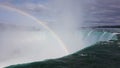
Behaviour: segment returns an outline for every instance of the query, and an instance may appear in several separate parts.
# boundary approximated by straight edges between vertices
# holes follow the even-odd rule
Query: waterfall
[[[99,39],[99,41],[102,41],[102,39],[105,35],[106,33],[107,35],[107,32],[103,32]]]
[[[102,41],[106,41],[114,39],[116,39],[116,35],[115,37],[116,33],[112,33],[105,31],[91,30],[83,30],[82,33],[84,37],[82,38],[84,38],[83,41],[85,43],[84,46],[89,46],[95,44],[97,42]]]
[[[88,32],[86,38],[83,39],[86,39],[91,36],[91,34],[95,31],[93,30],[92,30]]]
[[[108,40],[111,40],[115,37],[116,33],[112,33],[109,37]]]

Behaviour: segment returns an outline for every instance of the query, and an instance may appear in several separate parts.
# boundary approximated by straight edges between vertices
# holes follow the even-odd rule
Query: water
[[[100,43],[95,44],[95,45],[82,50],[83,51],[78,51],[78,52],[68,56],[57,59],[53,59],[40,62],[32,62],[27,64],[23,64],[15,65],[7,67],[8,68],[31,68],[29,67],[34,68],[93,68],[93,67],[97,68],[95,67],[99,68],[97,67],[102,68],[120,68],[120,66],[119,62],[120,58],[119,59],[120,55],[119,56],[120,49],[119,44],[116,44],[116,42],[120,42],[120,40],[116,40],[112,41],[112,43],[109,41],[104,42],[106,44],[103,44],[103,42],[99,42]],[[115,39],[115,33],[111,33],[111,35],[108,31],[108,34],[107,32],[103,32],[103,34],[97,36],[100,36],[101,38],[102,41],[102,37],[101,37],[102,36],[107,35],[105,34],[109,35],[108,37],[110,38],[106,38],[106,40],[111,39],[114,37]],[[93,34],[91,33],[98,33],[98,34],[100,33],[96,31],[94,32],[88,32],[89,37],[91,35]],[[92,61],[92,65],[91,63]],[[90,33],[92,34],[89,34]],[[112,62],[114,63],[111,63]]]
[[[113,33],[105,31],[92,30],[88,29],[88,31],[86,28],[85,30],[81,30],[82,35],[83,35],[82,39],[85,44],[84,45],[85,47],[95,44],[97,42],[104,41],[115,40],[116,38],[116,33]]]
[[[50,33],[42,31],[38,32],[40,31],[19,31],[5,30],[1,30],[0,33],[0,43],[1,41],[0,46],[1,44],[0,48],[1,50],[0,55],[1,53],[0,59],[0,63],[2,66],[2,63],[7,65],[8,62],[8,65],[10,60],[10,64],[19,63],[28,62],[29,60],[29,62],[38,60],[40,61],[47,58],[48,59],[52,57],[61,57],[59,56],[63,55],[64,51],[60,51],[62,50],[57,48],[61,48],[57,45],[59,45],[56,40],[51,36],[53,35],[50,35]],[[87,29],[83,29],[78,31],[80,32],[77,34],[77,37],[71,37],[69,38],[73,41],[69,43],[73,43],[72,47],[70,47],[70,49],[66,46],[69,50],[71,49],[72,50],[76,48],[77,48],[74,52],[75,54],[75,52],[80,50],[84,48],[92,45],[96,43],[96,42],[103,41],[107,41],[112,39],[116,39],[116,33],[112,33],[104,31],[93,30]],[[81,43],[77,43],[72,40],[75,40],[76,39]],[[82,32],[82,37],[83,38],[79,37],[79,34],[80,36]],[[81,42],[80,38],[83,40]],[[16,62],[17,61],[18,61],[21,60],[20,62]],[[14,63],[14,58],[15,60],[16,58],[15,62]],[[35,56],[34,58],[31,56]],[[70,54],[72,52],[71,50]],[[82,43],[84,44],[79,44]],[[39,51],[39,55],[38,53]],[[24,56],[24,60],[23,58]],[[12,61],[13,63],[11,63]],[[56,51],[58,52],[55,52]]]

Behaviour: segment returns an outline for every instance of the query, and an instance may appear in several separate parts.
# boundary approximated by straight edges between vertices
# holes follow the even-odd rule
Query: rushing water
[[[38,31],[19,31],[15,30],[17,31],[12,30],[14,31],[6,30],[0,30],[1,31],[0,36],[1,44],[0,42],[1,47],[0,45],[1,50],[0,55],[1,53],[0,59],[0,63],[6,64],[7,66],[7,62],[9,64],[9,60],[15,60],[13,59],[17,60],[18,62],[11,61],[13,62],[13,64],[16,63],[21,63],[31,61],[29,62],[33,61],[46,59],[50,59],[52,57],[61,57],[59,56],[63,55],[64,51],[62,53],[61,49],[56,49],[61,47],[57,46],[59,45],[56,40],[52,37],[53,36],[49,34],[51,33],[46,32],[42,31],[44,32]],[[70,38],[73,42],[72,42],[74,45],[69,49],[68,47],[66,48],[70,50],[71,49],[78,48],[73,52],[79,51],[79,50],[92,45],[96,43],[97,42],[102,41],[106,41],[114,39],[116,39],[116,38],[115,34],[117,33],[112,33],[104,31],[93,30],[85,29],[81,29],[83,30],[79,30],[79,32],[75,38],[73,39],[73,37]],[[73,41],[75,39],[78,39],[78,41],[80,40],[80,43],[85,43],[81,45],[78,42],[77,45],[76,46],[76,42]],[[83,38],[79,37],[79,33],[81,35],[82,32],[82,37]],[[30,57],[32,56],[30,55],[35,56],[34,58]],[[57,50],[58,50],[58,52],[53,52]],[[82,42],[80,39],[79,38],[83,39],[82,40]],[[10,63],[11,65],[12,63],[10,61]],[[20,60],[21,60],[23,61],[18,61]],[[39,55],[38,53],[39,51]],[[61,55],[60,53],[61,51]],[[71,51],[70,53],[72,53]],[[23,58],[24,56],[24,60]],[[82,46],[84,47],[81,47]]]
[[[87,39],[83,39],[85,40],[92,41],[93,40],[93,36],[95,40],[96,38],[96,41],[105,40],[107,41],[97,43],[92,46],[79,51],[76,53],[72,54],[68,56],[57,59],[48,60],[41,62],[32,62],[27,64],[23,64],[15,65],[7,67],[8,68],[23,68],[21,67],[27,68],[31,67],[32,68],[91,68],[95,67],[106,68],[113,68],[120,67],[119,62],[120,62],[119,59],[120,60],[119,56],[120,58],[119,51],[120,53],[120,49],[119,45],[120,39],[118,39],[120,36],[116,33],[103,32],[95,31],[89,31],[84,34],[86,38]],[[88,39],[91,38],[92,38],[92,39]],[[91,64],[92,61],[92,66]],[[117,36],[115,35],[117,34]],[[115,60],[116,58],[117,60]],[[110,40],[112,41],[109,41]],[[112,62],[114,63],[111,63]]]
[[[105,31],[91,30],[81,30],[82,35],[83,33],[83,39],[82,37],[84,44],[85,42],[84,46],[89,46],[96,43],[96,42],[103,41],[115,40],[116,38],[116,33],[113,33]]]

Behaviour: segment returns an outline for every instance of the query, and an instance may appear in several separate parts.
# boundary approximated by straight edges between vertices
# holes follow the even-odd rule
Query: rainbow
[[[22,15],[26,16],[30,18],[41,25],[50,32],[53,36],[54,37],[56,38],[60,45],[64,50],[67,56],[69,53],[67,49],[65,44],[57,34],[51,29],[43,22],[39,20],[35,17],[28,13],[17,8],[10,5],[2,4],[0,4],[0,7],[3,8],[13,11],[14,11]]]

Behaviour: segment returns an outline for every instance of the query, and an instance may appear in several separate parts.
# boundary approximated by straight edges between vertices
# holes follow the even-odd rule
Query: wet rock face
[[[117,34],[118,40],[102,41],[95,44],[80,51],[78,51],[78,52],[68,56],[66,56],[62,58],[49,60],[40,62],[36,62],[25,64],[16,65],[7,67],[5,68],[120,68],[120,44],[117,43],[120,43],[120,35],[118,35]]]

